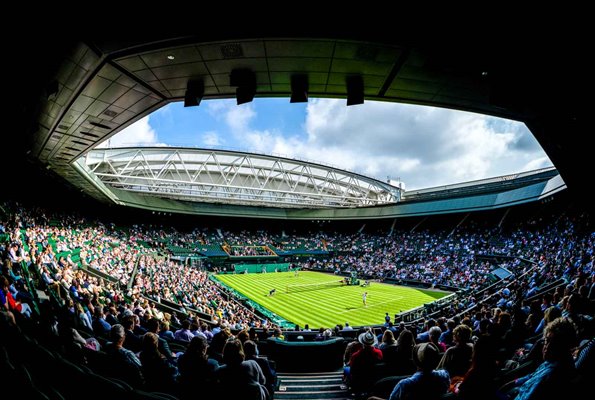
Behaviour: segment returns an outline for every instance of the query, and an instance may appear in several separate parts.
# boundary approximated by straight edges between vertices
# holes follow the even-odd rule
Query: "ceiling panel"
[[[55,104],[56,103],[62,107],[66,105],[71,98],[74,92],[66,87],[62,87],[59,93],[59,94],[55,100]]]
[[[409,79],[396,78],[392,83],[389,90],[400,90],[420,92],[429,93],[436,93],[441,89],[441,85],[434,82]]]
[[[115,62],[116,63],[125,69],[131,72],[135,72],[140,70],[147,69],[148,67],[140,56],[131,56],[124,58],[116,59]]]
[[[87,75],[88,71],[84,69],[77,65],[72,71],[68,78],[65,82],[62,82],[65,86],[72,90],[76,90],[78,86],[82,83],[85,76]]]
[[[187,76],[188,77],[190,76],[203,75],[207,73],[207,70],[203,62],[196,62],[192,63],[188,63],[175,65],[170,65],[153,68],[151,69],[154,75],[159,79],[170,79]]]
[[[162,50],[149,53],[143,53],[140,57],[149,68],[154,68],[173,65],[198,62],[202,61],[202,57],[194,45],[189,46]],[[174,56],[173,60],[168,58],[168,57]]]
[[[353,74],[356,73],[360,73],[368,75],[375,75],[386,76],[392,69],[393,65],[388,63],[370,63],[365,61],[342,59],[334,59],[331,68],[331,72],[340,72]]]
[[[114,82],[112,83],[99,97],[100,100],[107,102],[112,102],[116,100],[131,89],[127,87]]]
[[[113,103],[122,108],[127,109],[131,107],[138,102],[147,95],[135,89],[130,89],[132,90],[127,91],[124,95],[118,98],[119,99]]]
[[[387,46],[381,46],[368,43],[361,43],[337,42],[333,57],[336,59],[346,59],[380,63],[394,63],[403,51],[399,48]]]
[[[316,72],[326,72],[330,69],[331,62],[331,58],[310,58],[288,57],[283,58],[268,58],[268,65],[271,71],[305,72],[313,71]]]
[[[112,119],[112,123],[113,122],[117,124],[123,124],[127,122],[136,116],[137,115],[133,112],[128,110],[123,110],[125,111],[120,112],[117,116]]]
[[[80,112],[84,112],[91,104],[94,100],[92,97],[84,96],[86,95],[82,94],[78,96],[74,102],[71,107],[72,110]]]
[[[137,102],[129,108],[130,111],[138,113],[145,111],[156,105],[160,101],[157,99],[153,98],[150,96],[146,96],[141,99],[141,100]]]
[[[264,58],[254,58],[250,59],[246,58],[240,58],[242,59],[220,60],[208,61],[205,63],[208,69],[211,74],[228,74],[234,69],[247,69],[251,70],[255,72],[262,71],[267,71],[268,69],[266,61]]]
[[[381,76],[367,75],[363,77],[364,86],[369,87],[373,86],[378,87],[382,86],[385,80],[385,78]],[[352,76],[352,74],[332,73],[329,77],[328,83],[332,85],[346,85],[346,80],[348,76]]]
[[[268,57],[291,57],[298,54],[306,58],[317,57],[329,58],[333,56],[334,41],[312,40],[267,40],[265,43]]]
[[[246,41],[234,41],[209,44],[199,45],[197,47],[204,60],[215,60],[237,58],[261,58],[265,56],[265,49],[263,41],[259,40],[255,41],[250,40]]]
[[[390,89],[386,91],[386,96],[395,98],[406,99],[408,98],[413,100],[420,101],[431,101],[434,97],[436,93],[429,93],[410,91],[398,89]]]
[[[270,72],[270,79],[273,84],[285,84],[289,85],[291,81],[291,76],[295,73],[291,72]],[[326,84],[328,77],[328,73],[324,72],[307,72],[308,80],[310,85],[315,84]],[[294,72],[298,74],[300,72]]]
[[[111,81],[105,78],[99,76],[95,76],[85,87],[81,94],[93,98],[98,98],[105,89],[111,85]]]

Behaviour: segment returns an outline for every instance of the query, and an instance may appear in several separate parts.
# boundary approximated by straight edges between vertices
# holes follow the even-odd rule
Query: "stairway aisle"
[[[285,399],[300,400],[313,400],[317,399],[338,400],[347,400],[351,398],[347,389],[342,380],[342,370],[335,372],[307,373],[279,373],[278,378],[280,382],[279,390],[275,392],[274,399],[285,400]]]

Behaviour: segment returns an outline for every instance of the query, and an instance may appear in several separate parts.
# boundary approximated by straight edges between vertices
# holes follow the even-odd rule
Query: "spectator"
[[[570,381],[575,376],[576,372],[571,350],[576,346],[577,335],[575,325],[567,318],[561,316],[545,327],[544,333],[543,362],[533,373],[514,381],[514,386],[518,387],[518,393],[514,399],[519,400],[534,400],[548,398],[563,398],[565,393],[569,388]]]
[[[207,357],[207,351],[208,345],[205,338],[197,336],[192,339],[185,352],[179,357],[178,362],[180,390],[182,400],[196,398],[198,393],[198,388],[200,388],[200,395],[205,398],[210,398],[216,394],[214,386],[216,381],[215,372],[219,366],[218,362]]]
[[[459,399],[464,400],[474,400],[478,399],[493,400],[501,400],[504,396],[499,391],[496,384],[499,373],[499,368],[497,364],[497,348],[494,338],[486,335],[480,337],[474,345],[471,366],[462,379],[456,387],[454,392],[458,394]]]
[[[141,362],[133,352],[123,347],[126,336],[124,326],[117,324],[110,328],[110,337],[111,341],[106,344],[104,348],[111,361],[111,370],[107,373],[111,376],[118,378],[123,379],[133,386],[138,387],[142,386],[144,382],[144,378],[141,371],[142,366]]]
[[[437,400],[449,390],[450,379],[447,371],[435,369],[440,359],[440,351],[434,343],[423,343],[415,346],[413,352],[413,359],[418,371],[411,377],[400,380],[395,387],[390,395],[389,400],[417,399],[431,400]],[[371,397],[367,400],[382,400],[381,398],[375,397]]]
[[[158,335],[158,346],[159,352],[168,360],[173,363],[176,359],[176,354],[171,352],[168,341]],[[153,333],[158,334],[160,325],[160,321],[156,318],[151,318],[146,325],[147,333]]]
[[[470,342],[472,331],[467,325],[460,325],[455,328],[453,333],[455,345],[452,347],[446,350],[438,366],[438,369],[445,369],[451,378],[464,376],[471,364],[473,349],[473,344]]]
[[[226,342],[223,352],[223,357],[224,365],[217,370],[218,386],[218,393],[221,398],[230,399],[263,400],[268,400],[270,396],[265,386],[266,380],[260,367],[256,361],[252,360],[245,361],[245,356],[241,342],[233,338]]]
[[[140,353],[140,360],[142,364],[142,371],[146,381],[146,389],[159,392],[172,393],[176,393],[176,380],[178,373],[177,369],[174,364],[170,363],[164,355],[162,355],[158,349],[158,335],[152,332],[147,332],[142,339],[142,349]]]
[[[252,360],[258,363],[264,375],[267,389],[270,394],[274,393],[277,387],[277,380],[276,371],[272,367],[267,359],[259,357],[258,347],[257,347],[256,343],[250,340],[243,343],[245,355],[245,360]]]
[[[362,349],[353,354],[349,364],[350,368],[345,371],[350,386],[355,393],[364,393],[368,391],[373,383],[377,380],[376,372],[374,366],[383,360],[382,351],[373,346],[377,345],[377,337],[370,331],[358,335],[358,341],[363,345]]]

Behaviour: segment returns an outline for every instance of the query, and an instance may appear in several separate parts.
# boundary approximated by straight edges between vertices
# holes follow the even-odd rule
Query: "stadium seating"
[[[346,343],[342,337],[337,337],[326,340],[314,342],[289,342],[271,338],[267,340],[267,348],[268,356],[276,362],[278,370],[294,372],[317,371],[332,371],[341,368],[342,364],[342,356],[344,352]]]

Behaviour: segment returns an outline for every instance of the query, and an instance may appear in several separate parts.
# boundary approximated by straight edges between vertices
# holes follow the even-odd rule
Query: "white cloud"
[[[167,146],[167,144],[158,142],[158,136],[156,132],[149,123],[150,115],[140,119],[135,123],[129,126],[98,146],[99,148],[114,147],[124,147],[141,146],[145,147],[152,146]]]
[[[303,136],[287,136],[275,130],[257,130],[250,127],[258,117],[254,107],[250,104],[239,107],[232,103],[218,107],[235,140],[235,147],[254,151],[280,154],[302,159],[317,161],[366,174],[384,180],[389,176],[393,179],[399,178],[411,189],[421,188],[467,181],[528,170],[551,165],[549,160],[529,131],[523,124],[481,115],[436,108],[379,102],[368,102],[363,106],[345,107],[343,100],[315,99],[308,103]]]
[[[252,128],[251,125],[257,118],[257,113],[253,104],[249,103],[238,106],[233,102],[226,101],[213,106],[209,110],[209,112],[217,113],[216,118],[224,121],[229,129],[232,141],[229,146],[240,150],[245,150],[258,153],[269,153],[274,152],[275,142],[280,140],[284,143],[287,139],[280,132],[272,130],[260,130]]]
[[[197,145],[214,147],[223,145],[240,150],[262,153],[273,153],[295,158],[323,163],[358,172],[384,180],[388,177],[394,180],[400,179],[410,189],[415,189],[461,182],[530,170],[553,165],[524,124],[482,115],[437,108],[369,101],[360,106],[346,107],[343,100],[323,99],[311,99],[307,106],[304,120],[295,122],[288,118],[290,129],[294,129],[302,121],[302,132],[289,134],[272,125],[270,115],[258,115],[259,106],[252,102],[237,107],[233,98],[227,100],[206,102],[206,111],[216,122],[215,127],[194,136]],[[111,146],[126,145],[158,145],[158,136],[149,123],[148,116],[111,139]],[[162,112],[169,117],[169,109]]]
[[[551,162],[547,156],[543,156],[545,157],[540,157],[529,161],[522,170],[525,171],[533,170],[552,166]]]
[[[221,139],[217,131],[208,131],[203,134],[202,139],[204,145],[213,147],[214,146],[218,146],[222,144],[222,143]]]
[[[207,111],[213,118],[217,119],[221,119],[224,114],[225,110],[229,110],[235,103],[230,98],[225,100],[215,101],[210,101],[206,102]]]

